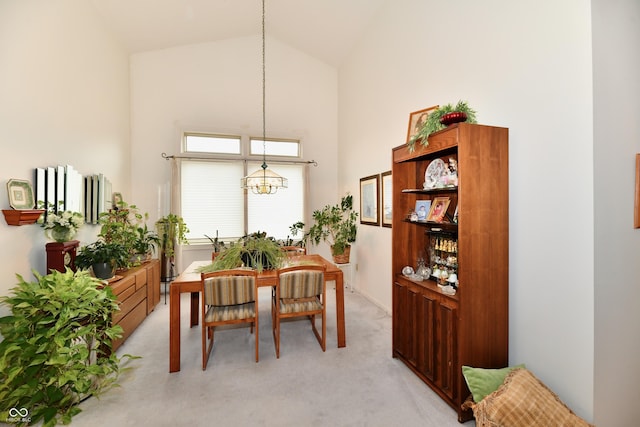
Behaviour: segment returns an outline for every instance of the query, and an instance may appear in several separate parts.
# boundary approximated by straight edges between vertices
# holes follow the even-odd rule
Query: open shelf
[[[2,210],[6,221],[8,225],[18,226],[23,225],[34,224],[42,214],[44,210],[37,209],[29,210],[22,210],[13,209],[9,210]]]

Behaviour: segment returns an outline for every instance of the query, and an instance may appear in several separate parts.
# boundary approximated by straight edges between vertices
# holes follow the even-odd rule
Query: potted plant
[[[160,244],[160,240],[156,232],[152,230],[149,230],[146,224],[136,228],[136,232],[137,236],[135,241],[133,243],[134,263],[139,263],[150,258],[153,253],[155,252],[156,246]]]
[[[139,254],[145,254],[149,251],[155,240],[152,234],[147,228],[145,221],[148,217],[148,214],[141,214],[135,205],[129,205],[123,201],[119,201],[115,207],[106,212],[101,213],[99,217],[99,223],[101,227],[99,235],[106,243],[117,243],[124,247],[129,254],[129,261],[120,267],[124,268],[129,267],[139,262]]]
[[[257,232],[244,236],[236,242],[223,250],[215,259],[211,265],[202,269],[202,272],[216,271],[220,270],[237,268],[243,266],[253,268],[260,272],[266,269],[275,269],[281,266],[285,257],[285,253],[281,250],[280,246],[273,237],[267,237],[265,232]]]
[[[175,260],[175,246],[179,244],[189,244],[186,235],[189,230],[183,218],[174,214],[170,214],[157,220],[155,224],[156,229],[159,239],[159,244],[161,252],[161,280],[165,281],[173,276],[172,272]]]
[[[65,272],[53,271],[44,277],[34,272],[36,282],[27,282],[18,274],[19,283],[12,289],[10,295],[0,297],[0,303],[11,309],[11,314],[0,318],[0,332],[3,337],[0,348],[0,419],[12,424],[53,426],[59,423],[69,424],[72,417],[81,411],[77,403],[90,396],[98,396],[116,384],[119,375],[124,369],[120,364],[133,356],[124,355],[120,359],[112,349],[112,341],[122,335],[122,327],[112,324],[112,316],[119,309],[117,301],[111,289],[83,271],[75,272],[69,269]],[[9,408],[27,408],[27,414],[11,412]]]
[[[290,232],[293,237],[297,236],[299,232],[303,234],[303,238],[296,242],[293,238],[289,236],[282,242],[283,246],[294,246],[305,247],[306,243],[306,239],[303,232],[305,225],[303,222],[299,221],[290,226],[289,229]]]
[[[429,135],[445,128],[450,124],[462,121],[466,121],[469,123],[477,123],[476,116],[476,111],[470,107],[466,101],[460,100],[456,105],[448,104],[438,107],[428,115],[423,125],[410,139],[407,144],[411,152],[415,149],[415,144],[418,140],[424,146],[428,146],[428,139]]]
[[[107,242],[103,240],[97,240],[97,241],[85,246],[81,248],[75,259],[75,266],[81,269],[87,269],[92,268],[94,274],[97,278],[106,279],[113,277],[116,268],[123,268],[127,266],[130,260],[129,251],[122,244],[114,242]]]
[[[340,204],[332,205],[326,205],[323,209],[314,211],[312,216],[315,222],[309,230],[306,236],[313,243],[317,245],[322,240],[330,245],[332,255],[336,263],[349,263],[351,243],[356,241],[357,228],[356,223],[358,214],[353,209],[353,195],[347,195],[341,198]]]

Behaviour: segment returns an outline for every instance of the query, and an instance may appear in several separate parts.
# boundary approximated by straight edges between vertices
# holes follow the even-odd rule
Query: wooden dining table
[[[198,269],[209,264],[211,260],[206,261],[194,261],[170,284],[169,343],[169,372],[180,372],[181,338],[181,310],[180,297],[182,293],[190,293],[190,327],[199,325],[201,278],[201,274]],[[335,264],[316,254],[311,254],[290,257],[287,261],[289,265],[302,264],[325,264],[325,282],[335,281],[335,286],[337,333],[337,348],[346,347],[344,300],[344,291],[343,272]],[[258,274],[258,287],[277,286],[277,275],[275,270],[264,270]]]

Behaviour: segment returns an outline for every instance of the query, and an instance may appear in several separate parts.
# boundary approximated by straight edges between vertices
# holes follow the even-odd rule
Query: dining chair
[[[324,277],[325,265],[299,265],[277,269],[277,283],[272,292],[272,324],[276,355],[279,359],[280,349],[280,331],[282,319],[301,317],[308,317],[311,323],[313,332],[317,339],[323,351],[326,351],[326,287]],[[315,320],[316,315],[320,315],[322,320],[322,335],[318,333]]]
[[[306,248],[299,246],[281,246],[282,251],[288,256],[292,256],[305,255],[306,253]]]
[[[202,369],[206,370],[207,363],[214,343],[214,330],[216,326],[249,323],[251,334],[255,327],[255,360],[259,362],[259,339],[257,275],[256,270],[240,269],[233,269],[206,273],[201,273],[202,307],[201,317],[202,321]]]

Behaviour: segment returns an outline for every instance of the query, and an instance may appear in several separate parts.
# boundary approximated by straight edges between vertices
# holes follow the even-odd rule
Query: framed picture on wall
[[[373,175],[360,179],[360,223],[370,225],[379,225],[379,198],[378,196],[380,175]]]
[[[420,110],[410,113],[409,123],[408,127],[407,138],[407,142],[417,133],[424,124],[429,114],[433,111],[438,108],[438,105],[424,109]]]
[[[392,202],[392,171],[388,171],[381,174],[381,181],[382,189],[381,193],[382,197],[382,216],[381,225],[385,227],[392,227],[392,215],[393,211]]]

